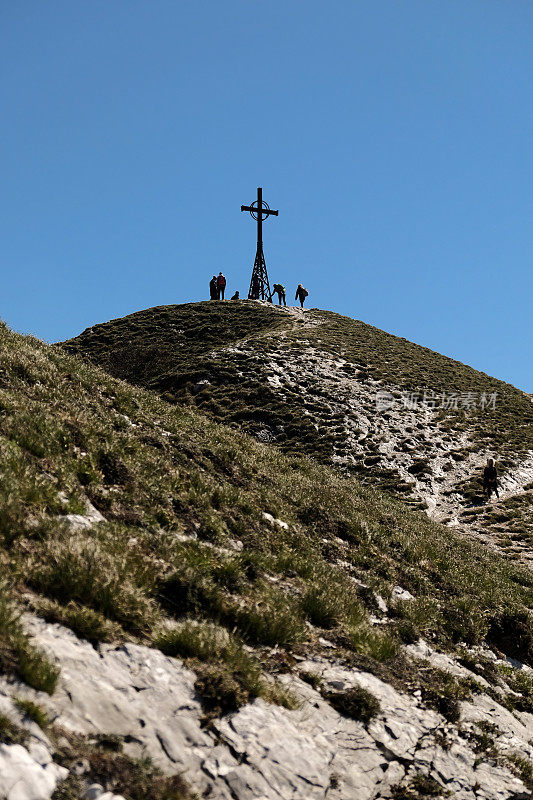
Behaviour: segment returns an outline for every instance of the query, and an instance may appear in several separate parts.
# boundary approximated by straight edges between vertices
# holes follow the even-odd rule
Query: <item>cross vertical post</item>
[[[257,216],[257,248],[262,250],[262,215],[260,212]],[[262,209],[263,202],[262,199],[262,187],[257,187],[257,205],[258,209]]]
[[[267,203],[262,200],[262,187],[257,187],[257,199],[249,206],[241,205],[241,211],[248,211],[257,222],[257,246],[256,253],[249,290],[248,299],[254,299],[271,300],[272,298],[263,250],[262,233],[262,225],[263,219],[267,219],[271,215],[278,216],[278,211],[270,209]]]

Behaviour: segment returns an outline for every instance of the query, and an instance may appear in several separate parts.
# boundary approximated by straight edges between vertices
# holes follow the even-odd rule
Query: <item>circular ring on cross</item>
[[[261,209],[259,209],[258,202],[256,199],[251,205],[252,210],[250,212],[251,216],[256,220],[258,220],[258,215],[261,214],[261,220],[265,219],[270,215],[264,212],[264,208],[268,212],[270,209],[268,204],[264,201],[262,201]]]

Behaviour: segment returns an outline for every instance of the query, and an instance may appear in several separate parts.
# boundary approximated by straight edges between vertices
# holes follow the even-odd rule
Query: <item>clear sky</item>
[[[239,207],[254,200],[258,184],[279,216],[264,223],[265,254],[271,280],[284,283],[292,300],[298,281],[309,289],[309,305],[344,313],[444,353],[532,392],[531,317],[533,238],[533,3],[529,0],[99,0],[0,0],[1,128],[0,260],[2,268],[0,316],[12,327],[52,342],[75,335],[87,326],[151,306],[207,299],[209,277],[223,269],[231,291],[246,293],[255,250],[255,224]]]

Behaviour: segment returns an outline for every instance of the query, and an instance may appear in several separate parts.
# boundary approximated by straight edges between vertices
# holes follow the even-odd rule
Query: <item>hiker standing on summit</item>
[[[224,300],[224,295],[226,284],[226,279],[222,272],[220,272],[217,279],[218,295],[218,299]]]
[[[499,500],[498,483],[498,474],[492,458],[489,458],[483,474],[483,490],[487,497],[487,501],[491,499],[492,492],[496,492],[496,496]]]
[[[273,294],[278,294],[278,303],[280,307],[282,304],[286,307],[285,287],[282,285],[274,282],[273,287]]]
[[[296,291],[295,300],[299,300],[301,305],[301,308],[303,308],[304,302],[307,296],[308,296],[308,291],[301,285],[303,284],[298,284],[297,290]]]
[[[218,300],[219,296],[217,276],[214,274],[209,284],[210,294],[210,300]]]

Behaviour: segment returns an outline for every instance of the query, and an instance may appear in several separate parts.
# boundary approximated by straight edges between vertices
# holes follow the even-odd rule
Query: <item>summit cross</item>
[[[272,298],[263,250],[262,233],[262,221],[272,215],[278,216],[278,211],[270,209],[268,205],[262,198],[262,188],[258,186],[257,193],[257,199],[249,206],[241,205],[241,211],[248,211],[257,222],[257,248],[256,253],[249,290],[248,299],[254,299],[271,300]]]

